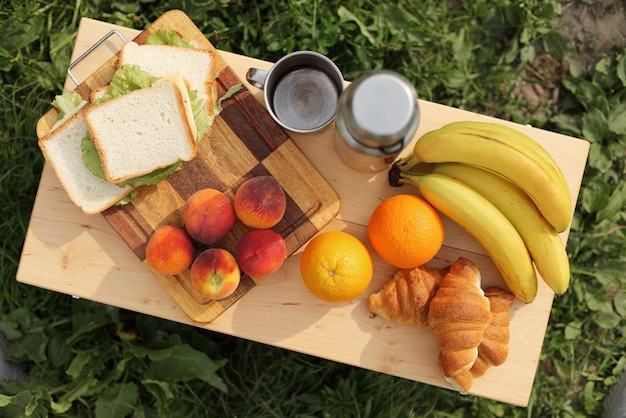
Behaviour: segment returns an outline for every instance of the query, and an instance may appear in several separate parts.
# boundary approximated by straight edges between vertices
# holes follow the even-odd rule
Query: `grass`
[[[515,96],[517,86],[541,82],[523,70],[538,57],[547,54],[559,60],[576,57],[574,44],[556,33],[562,3],[556,0],[415,2],[271,0],[173,1],[82,1],[2,0],[0,10],[0,96],[2,100],[0,128],[0,330],[13,342],[9,357],[28,371],[29,380],[0,388],[0,416],[124,417],[189,416],[340,417],[583,417],[600,415],[605,394],[626,365],[626,280],[623,274],[626,264],[626,191],[624,153],[626,146],[626,49],[608,51],[589,69],[573,69],[555,81],[562,94],[536,112]],[[421,98],[584,138],[592,145],[568,246],[573,274],[571,289],[554,303],[528,408],[521,408],[397,378],[174,323],[19,284],[15,276],[43,162],[33,128],[62,86],[80,16],[142,29],[170,7],[184,9],[216,47],[272,61],[295,49],[314,49],[336,60],[348,80],[382,67],[398,70],[412,80]]]

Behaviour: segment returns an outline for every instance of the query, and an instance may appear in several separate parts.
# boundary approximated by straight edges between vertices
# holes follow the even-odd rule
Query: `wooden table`
[[[87,216],[71,203],[49,166],[45,163],[17,274],[19,282],[203,328],[445,388],[451,388],[441,377],[437,364],[437,346],[430,327],[416,328],[389,322],[368,312],[366,300],[368,295],[379,290],[396,270],[375,257],[375,276],[369,288],[360,298],[349,303],[331,305],[315,299],[305,288],[299,276],[299,258],[302,248],[289,258],[278,272],[266,278],[212,323],[201,324],[191,321],[104,219],[101,215]],[[517,300],[512,309],[510,355],[503,365],[491,369],[473,384],[471,394],[521,406],[528,404],[553,299],[553,292],[541,281],[536,300],[527,306]],[[366,241],[366,226],[371,212],[382,199],[401,192],[416,193],[412,187],[392,188],[387,185],[386,172],[375,174],[357,173],[342,165],[332,148],[332,128],[315,135],[291,135],[296,143],[342,198],[340,214],[323,230],[344,230]],[[588,142],[562,135],[503,121],[498,122],[513,126],[534,138],[548,150],[563,170],[571,190],[572,204],[576,203],[589,149]],[[448,265],[461,255],[471,258],[481,269],[484,287],[491,285],[503,286],[502,280],[490,259],[474,239],[453,223],[445,219],[446,237],[444,246],[431,265],[438,266]],[[422,120],[414,140],[424,133],[456,120],[495,120],[488,117],[420,100]],[[80,23],[72,61],[112,29],[117,29],[129,40],[139,32],[84,18]],[[122,42],[112,37],[72,70],[81,82],[120,49]],[[249,67],[270,68],[272,63],[221,51],[223,57],[245,85],[262,103],[262,93],[245,83],[245,73]],[[73,83],[67,80],[65,89],[74,89]],[[561,235],[566,242],[568,230]]]

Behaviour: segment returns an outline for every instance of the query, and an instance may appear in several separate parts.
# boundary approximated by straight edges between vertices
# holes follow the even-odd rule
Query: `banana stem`
[[[392,187],[400,187],[402,184],[402,172],[399,167],[395,163],[391,168],[388,173],[388,184]]]
[[[410,169],[406,170],[402,170],[397,164],[394,164],[389,171],[388,176],[388,182],[390,186],[395,187],[399,187],[405,184],[411,184],[418,188],[419,176],[421,175],[410,171]],[[426,172],[422,172],[423,175]]]
[[[406,173],[402,172],[401,171],[399,180],[398,185],[406,184],[411,185],[419,189],[419,181],[420,175],[418,174],[413,175]]]
[[[402,171],[395,163],[390,170],[388,174],[388,184],[392,187],[399,187],[405,184],[409,184],[414,186],[418,188],[420,174],[412,174],[408,172]]]
[[[397,161],[394,166],[397,166],[399,170],[403,172],[407,172],[409,171],[421,162],[421,160],[414,154],[412,154],[408,156],[397,160]]]

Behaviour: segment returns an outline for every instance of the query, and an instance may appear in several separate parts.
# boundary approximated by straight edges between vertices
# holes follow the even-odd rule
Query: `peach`
[[[247,231],[243,234],[236,245],[235,254],[239,266],[242,271],[252,277],[260,278],[268,275],[279,269],[283,263],[286,257],[286,244],[282,237],[277,233],[272,230],[266,229],[255,229]]]
[[[199,190],[187,199],[183,207],[183,220],[188,233],[194,239],[200,243],[208,245],[214,244],[224,237],[231,229],[235,221],[235,215],[233,206],[230,199],[223,193],[215,189],[207,188]]]
[[[206,297],[216,300],[223,299],[231,295],[236,289],[240,282],[240,270],[234,256],[226,250],[221,248],[211,248],[200,253],[191,266],[191,283],[193,287]]]
[[[239,187],[234,197],[233,203],[235,212],[238,218],[246,225],[252,228],[261,229],[267,229],[273,227],[283,218],[286,208],[286,194],[277,179],[272,176],[267,175],[254,177],[247,180]]]
[[[159,273],[169,275],[179,274],[186,270],[192,263],[194,255],[194,248],[191,240],[187,234],[180,228],[173,226],[163,226],[155,231],[150,237],[146,246],[146,260],[149,266]]]

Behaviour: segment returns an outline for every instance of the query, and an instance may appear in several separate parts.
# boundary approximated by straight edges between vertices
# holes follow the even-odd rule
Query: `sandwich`
[[[182,161],[189,161],[196,156],[196,128],[188,94],[180,75],[176,74],[156,81],[151,87],[141,88],[102,102],[94,104],[86,108],[84,118],[103,170],[104,177],[108,182],[117,184],[152,173],[153,171],[165,168]]]
[[[195,158],[198,142],[205,136],[220,108],[216,96],[213,56],[209,51],[197,50],[171,31],[156,31],[145,42],[161,43],[153,48],[134,50],[138,45],[131,41],[126,53],[118,55],[118,68],[109,84],[92,90],[88,101],[83,100],[75,91],[66,92],[56,98],[53,104],[59,111],[59,120],[50,132],[39,140],[39,146],[72,201],[86,213],[99,213],[113,205],[127,203],[136,195],[137,187],[158,183],[182,167],[182,163]],[[177,59],[177,64],[172,61],[161,68],[153,64],[171,53]],[[132,56],[150,71],[144,70],[139,63],[121,62],[121,55]],[[155,51],[155,58],[150,59],[149,51]],[[206,65],[203,72],[195,72]],[[168,41],[175,45],[163,45]]]
[[[84,118],[84,106],[81,106],[78,110],[68,115],[47,134],[38,141],[39,146],[53,171],[66,191],[71,201],[82,209],[86,214],[93,214],[98,213],[122,200],[132,192],[134,187],[129,185],[121,186],[111,183],[93,174],[83,162],[81,143],[87,132],[87,128]]]

